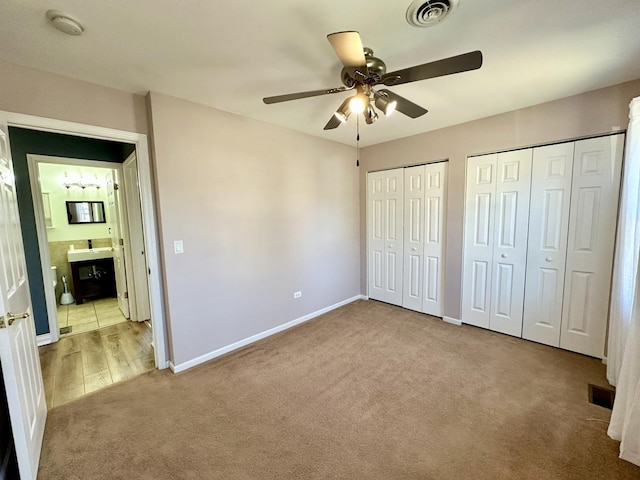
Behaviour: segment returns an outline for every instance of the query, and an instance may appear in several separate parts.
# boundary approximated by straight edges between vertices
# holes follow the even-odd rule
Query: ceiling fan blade
[[[337,93],[346,91],[351,89],[354,87],[336,87],[336,88],[316,90],[275,96],[262,98],[265,104],[270,104],[311,97]]]
[[[343,123],[334,115],[332,115],[331,118],[324,127],[323,129],[325,130],[329,130],[334,129],[341,125]]]
[[[397,102],[396,110],[412,118],[417,118],[427,113],[429,111],[422,107],[391,91],[387,89],[383,89],[378,91],[387,95],[389,99]]]
[[[481,51],[475,51],[456,56],[388,73],[382,77],[382,83],[389,86],[396,85],[447,75],[478,69],[482,66],[483,59]]]
[[[368,71],[366,64],[366,59],[364,53],[364,49],[358,32],[354,31],[346,31],[344,32],[338,32],[327,35],[329,41],[335,52],[342,63],[352,75],[355,71],[359,71],[367,77]]]

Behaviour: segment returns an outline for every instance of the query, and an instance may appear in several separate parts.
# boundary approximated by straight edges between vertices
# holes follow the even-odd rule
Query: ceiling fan
[[[426,109],[387,89],[373,90],[376,85],[391,86],[473,70],[481,68],[483,59],[481,51],[475,51],[387,73],[385,63],[378,58],[374,57],[371,49],[363,47],[359,33],[355,31],[346,31],[326,35],[329,41],[344,67],[341,73],[341,78],[344,85],[339,87],[274,96],[263,98],[264,104],[270,104],[323,95],[355,90],[355,94],[347,98],[339,107],[325,126],[324,130],[334,129],[346,121],[351,113],[358,114],[363,113],[367,124],[373,124],[379,116],[373,106],[389,116],[395,109],[412,118],[417,118],[427,113]]]

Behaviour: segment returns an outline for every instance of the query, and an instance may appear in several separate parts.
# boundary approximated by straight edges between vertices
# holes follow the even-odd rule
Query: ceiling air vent
[[[409,7],[406,14],[407,21],[410,25],[418,27],[427,27],[435,25],[441,22],[454,11],[460,0],[415,0]]]

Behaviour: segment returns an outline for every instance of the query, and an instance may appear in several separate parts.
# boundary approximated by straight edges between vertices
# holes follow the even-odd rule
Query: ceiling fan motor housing
[[[380,59],[374,56],[373,55],[373,51],[369,48],[364,48],[367,70],[368,68],[368,75],[364,78],[356,78],[350,74],[349,69],[343,68],[341,72],[341,78],[344,85],[348,87],[351,87],[359,83],[363,83],[371,85],[381,83],[382,76],[386,73],[386,64]]]

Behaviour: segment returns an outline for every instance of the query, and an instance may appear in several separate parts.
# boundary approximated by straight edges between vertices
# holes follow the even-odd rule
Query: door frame
[[[4,118],[8,126],[63,134],[133,144],[137,154],[143,229],[147,257],[148,275],[154,351],[156,368],[161,369],[169,368],[169,361],[167,351],[166,326],[164,310],[158,236],[156,227],[157,219],[154,197],[154,191],[147,135],[138,133],[29,115],[0,111],[0,117]],[[45,290],[49,279],[48,272],[42,272],[48,274],[45,278]],[[114,168],[113,164],[108,168]]]
[[[37,336],[38,347],[59,341],[59,324],[57,316],[57,299],[48,274],[51,263],[50,254],[48,247],[48,236],[45,223],[41,184],[39,178],[39,164],[43,163],[64,165],[83,166],[113,170],[117,170],[121,173],[122,167],[120,163],[73,158],[69,158],[36,154],[27,154],[27,159],[37,236],[41,262],[41,268],[44,285],[49,327],[49,333]],[[125,239],[125,255],[130,258],[130,252],[126,251],[129,243],[128,232],[126,225],[126,219],[118,218],[119,222],[123,228],[122,234]]]

